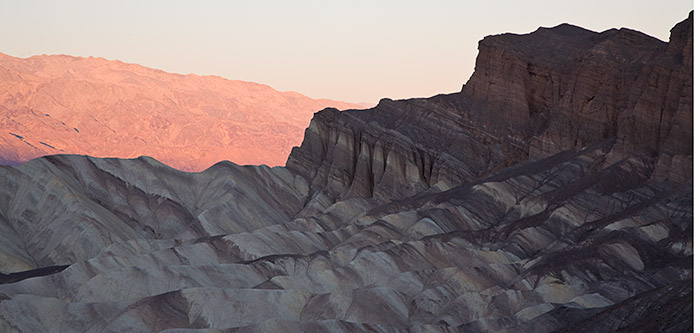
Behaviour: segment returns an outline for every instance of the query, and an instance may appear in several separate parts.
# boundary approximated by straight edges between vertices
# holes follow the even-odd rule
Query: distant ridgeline
[[[361,106],[343,102],[310,98],[294,92],[279,92],[265,85],[248,82],[227,80],[220,77],[172,74],[136,65],[96,58],[82,58],[66,56],[38,56],[22,59],[0,54],[0,114],[7,116],[0,123],[0,164],[17,165],[37,157],[56,154],[76,154],[104,157],[132,158],[140,156],[152,156],[177,169],[188,171],[201,171],[222,160],[230,160],[240,164],[266,164],[272,166],[283,165],[292,147],[302,142],[304,130],[315,112],[325,107],[356,108]]]

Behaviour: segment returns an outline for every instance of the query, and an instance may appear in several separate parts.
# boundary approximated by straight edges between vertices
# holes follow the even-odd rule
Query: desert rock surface
[[[5,331],[163,331],[187,328],[232,331],[530,332],[575,331],[686,331],[692,328],[693,252],[692,107],[692,15],[673,28],[670,44],[624,28],[598,33],[567,25],[540,29],[530,34],[489,36],[481,42],[476,71],[460,92],[419,99],[383,100],[374,108],[362,111],[326,109],[314,114],[301,146],[293,149],[285,167],[241,166],[224,161],[200,173],[180,172],[148,157],[128,160],[66,155],[39,158],[17,167],[0,167],[0,328]]]
[[[283,165],[292,147],[299,144],[314,112],[326,107],[346,109],[361,107],[350,103],[328,100],[316,100],[295,92],[279,92],[266,85],[249,82],[228,80],[221,77],[173,74],[137,65],[97,58],[83,58],[60,55],[38,56],[22,59],[0,54],[0,159],[0,163],[17,165],[39,156],[61,154],[78,154],[99,157],[133,158],[141,156],[151,156],[177,169],[188,171],[201,171],[220,161],[229,160],[241,165],[247,164],[276,166]]]

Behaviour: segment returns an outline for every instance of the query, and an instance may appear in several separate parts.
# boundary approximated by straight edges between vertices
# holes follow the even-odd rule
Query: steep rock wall
[[[293,149],[287,163],[289,169],[305,178],[317,189],[327,188],[335,196],[345,197],[354,195],[396,199],[409,196],[437,185],[444,189],[491,174],[516,163],[539,159],[572,148],[579,149],[606,140],[616,141],[604,163],[611,165],[632,155],[654,165],[652,178],[680,183],[692,177],[692,14],[672,29],[670,44],[632,30],[614,29],[599,33],[565,24],[552,28],[543,28],[526,35],[506,34],[486,37],[480,43],[475,72],[459,93],[423,98],[394,101],[386,99],[370,110],[340,112],[328,109],[316,114],[307,130],[302,145]],[[391,172],[385,177],[387,166]]]

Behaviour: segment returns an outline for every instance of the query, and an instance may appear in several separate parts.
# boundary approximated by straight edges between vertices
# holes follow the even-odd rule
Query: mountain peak
[[[558,25],[553,27],[541,27],[536,30],[533,34],[544,33],[554,33],[565,36],[572,37],[588,37],[593,34],[596,34],[593,31],[574,25],[567,23],[562,23]]]

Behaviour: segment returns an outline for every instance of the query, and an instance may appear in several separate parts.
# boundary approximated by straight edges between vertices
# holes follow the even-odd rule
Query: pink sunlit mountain
[[[323,99],[313,99],[295,92],[279,92],[266,85],[249,82],[229,80],[220,77],[172,74],[138,65],[96,58],[84,58],[61,55],[35,56],[24,59],[0,54],[0,164],[18,164],[40,156],[56,154],[80,154],[101,157],[133,158],[144,155],[151,156],[175,168],[188,171],[201,171],[221,160],[229,160],[239,164],[266,164],[270,166],[283,165],[293,146],[300,144],[313,113],[326,107],[344,109],[363,108],[359,105]]]

